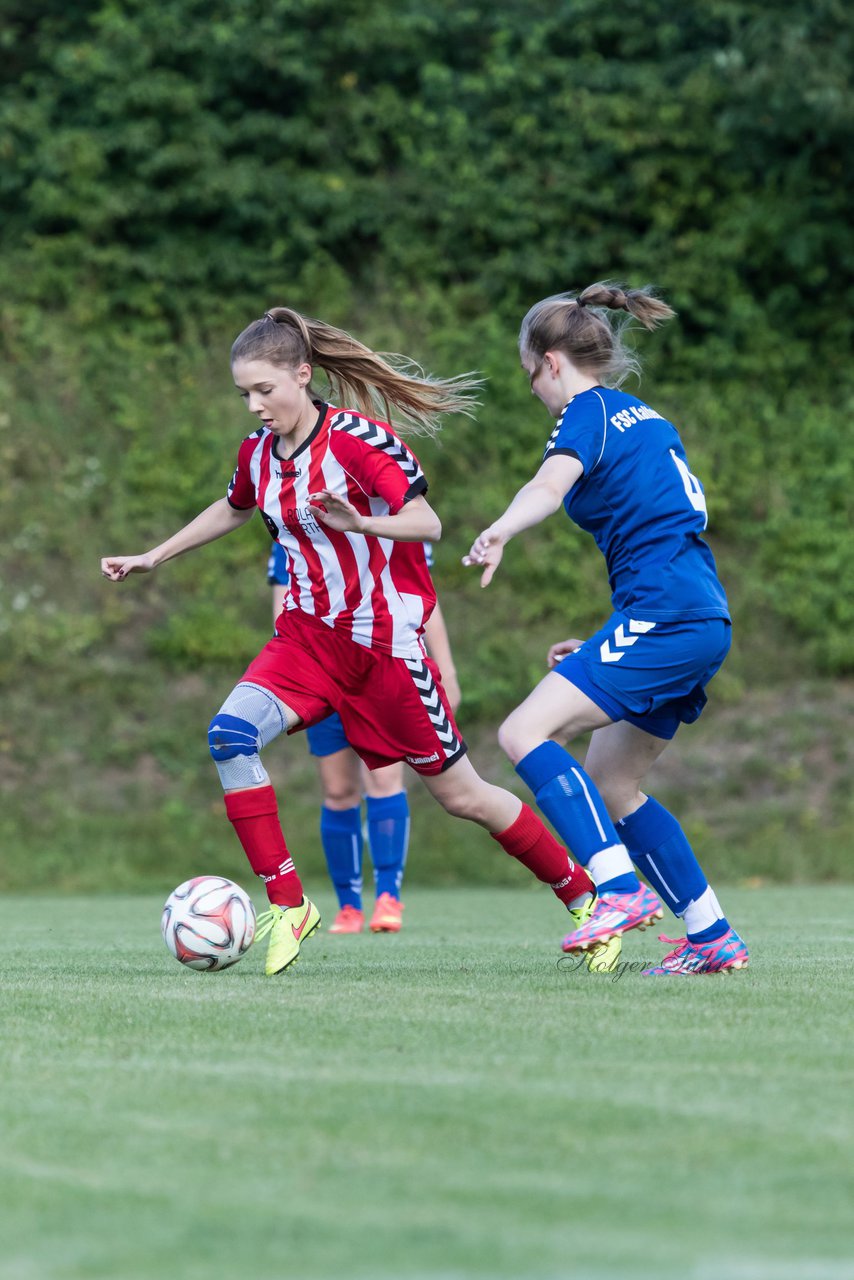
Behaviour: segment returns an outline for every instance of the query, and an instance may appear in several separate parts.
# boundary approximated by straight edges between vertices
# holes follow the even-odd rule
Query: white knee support
[[[209,726],[208,737],[210,753],[216,765],[224,791],[256,786],[269,782],[269,777],[260,759],[259,751],[288,727],[284,707],[272,693],[260,686],[249,683],[241,683],[234,688]]]

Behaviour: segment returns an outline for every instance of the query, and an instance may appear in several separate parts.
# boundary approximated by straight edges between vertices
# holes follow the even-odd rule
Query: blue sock
[[[340,908],[349,905],[361,910],[363,840],[360,807],[356,806],[345,810],[333,810],[324,805],[321,810],[320,833],[329,874],[337,894]]]
[[[368,839],[374,870],[377,898],[386,892],[399,900],[409,841],[410,815],[407,795],[405,790],[388,797],[366,797],[368,832]]]
[[[686,934],[691,942],[700,944],[713,941],[723,936],[728,930],[730,926],[725,918],[716,921],[713,925],[699,932]]]
[[[516,766],[516,771],[533,793],[538,804],[569,848],[576,861],[588,867],[599,891],[633,892],[639,888],[639,882],[617,832],[594,783],[577,761],[556,742],[548,740],[527,754]]]
[[[649,797],[639,809],[616,823],[616,828],[636,865],[674,914],[680,917],[708,891],[708,882],[678,821],[655,798]],[[726,932],[730,925],[723,916],[698,933],[688,935],[691,941],[710,941]],[[708,895],[716,903],[714,895]]]
[[[597,896],[607,892],[624,893],[632,893],[637,891],[640,885],[637,875],[632,871],[611,877],[596,886]]]

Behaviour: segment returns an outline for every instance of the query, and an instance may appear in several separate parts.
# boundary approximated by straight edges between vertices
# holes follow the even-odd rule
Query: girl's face
[[[526,352],[521,357],[522,368],[528,375],[532,392],[545,406],[551,416],[557,418],[571,399],[581,391],[598,384],[596,379],[581,373],[572,363],[568,356],[560,351],[547,351],[540,359]]]
[[[316,417],[316,409],[309,396],[307,389],[311,379],[312,367],[306,363],[290,369],[261,360],[236,361],[232,368],[233,379],[248,410],[270,430],[281,437],[294,437],[307,427],[313,427]]]
[[[567,402],[568,397],[563,392],[562,379],[558,377],[555,356],[548,351],[543,357],[538,358],[530,354],[522,355],[522,368],[529,377],[531,392],[545,405],[551,417],[557,417]]]

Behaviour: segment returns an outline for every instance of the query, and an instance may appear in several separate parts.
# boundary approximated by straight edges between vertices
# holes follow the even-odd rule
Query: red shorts
[[[404,760],[419,774],[439,774],[464,755],[468,748],[460,736],[444,692],[438,667],[426,655],[409,660],[366,648],[298,610],[286,610],[277,621],[277,632],[246,670],[242,679],[265,687],[301,717],[302,723],[290,732],[304,729],[338,711],[349,743],[371,770]]]

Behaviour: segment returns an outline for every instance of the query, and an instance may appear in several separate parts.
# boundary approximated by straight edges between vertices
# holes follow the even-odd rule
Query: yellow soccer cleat
[[[266,976],[273,976],[285,970],[298,959],[301,944],[319,928],[321,921],[320,910],[305,896],[300,906],[285,908],[273,904],[269,910],[257,918],[256,941],[269,935],[269,940],[265,966]]]

